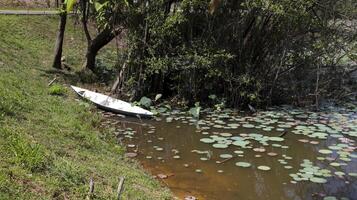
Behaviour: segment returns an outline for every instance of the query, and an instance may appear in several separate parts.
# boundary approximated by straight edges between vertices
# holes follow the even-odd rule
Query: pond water
[[[136,157],[142,164],[148,170],[165,184],[181,199],[190,199],[225,200],[241,199],[250,200],[263,199],[268,200],[291,199],[357,199],[357,156],[356,147],[357,125],[357,111],[353,109],[331,109],[324,112],[311,112],[283,107],[278,110],[265,111],[252,115],[226,110],[220,112],[204,111],[199,121],[184,112],[178,111],[164,111],[160,117],[150,120],[123,119],[109,114],[104,114],[108,118],[107,124],[115,124],[117,135],[127,148],[127,152],[137,153]],[[126,154],[132,156],[136,154]]]

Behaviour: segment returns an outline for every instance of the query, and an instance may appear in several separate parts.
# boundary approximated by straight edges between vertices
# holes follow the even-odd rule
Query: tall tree
[[[59,69],[63,68],[60,66],[62,65],[61,61],[62,55],[63,44],[65,29],[67,19],[67,15],[66,6],[65,0],[61,0],[61,7],[59,15],[60,17],[60,21],[59,25],[56,39],[54,55],[54,59],[52,65],[53,68]]]

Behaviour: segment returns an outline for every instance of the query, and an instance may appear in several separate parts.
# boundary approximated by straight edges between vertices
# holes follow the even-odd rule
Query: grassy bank
[[[119,146],[110,130],[100,130],[99,125],[101,118],[92,111],[93,107],[75,100],[73,93],[67,89],[62,96],[50,95],[48,83],[54,76],[54,72],[50,69],[54,40],[58,21],[56,17],[32,16],[0,16],[0,161],[0,199],[85,199],[88,189],[89,178],[93,177],[95,184],[95,199],[116,199],[116,190],[119,176],[125,176],[126,180],[124,186],[123,199],[171,199],[171,194],[142,170],[135,162],[126,160],[123,156],[123,149]],[[74,24],[73,20],[69,20],[64,51],[68,62],[74,66],[80,66],[84,52],[85,38]],[[61,75],[57,74],[60,85],[64,85],[64,81],[74,81],[74,72]]]

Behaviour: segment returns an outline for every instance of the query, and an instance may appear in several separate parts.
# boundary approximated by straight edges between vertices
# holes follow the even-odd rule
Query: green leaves
[[[73,11],[73,8],[77,1],[78,0],[65,0],[66,7],[66,11],[69,12]]]
[[[94,3],[95,9],[97,12],[102,10],[102,8],[106,6],[107,4],[108,6],[109,1],[107,1],[103,3],[96,2]]]
[[[125,5],[128,6],[129,6],[129,4],[128,0],[124,0]]]
[[[195,105],[195,107],[191,108],[189,111],[190,114],[194,117],[198,119],[200,114],[200,111],[201,107],[199,106],[199,102],[196,102]]]
[[[155,97],[155,101],[158,101],[162,96],[162,94],[157,94]]]
[[[144,96],[144,97],[141,98],[139,102],[139,104],[147,108],[149,108],[152,104],[152,100]]]

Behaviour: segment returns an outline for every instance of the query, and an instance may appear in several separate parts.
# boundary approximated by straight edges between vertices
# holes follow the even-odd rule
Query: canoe
[[[79,96],[88,100],[92,102],[98,107],[104,110],[116,113],[133,116],[148,117],[152,117],[153,113],[137,106],[135,106],[127,102],[113,98],[109,96],[95,92],[85,89],[74,86],[70,86]]]

